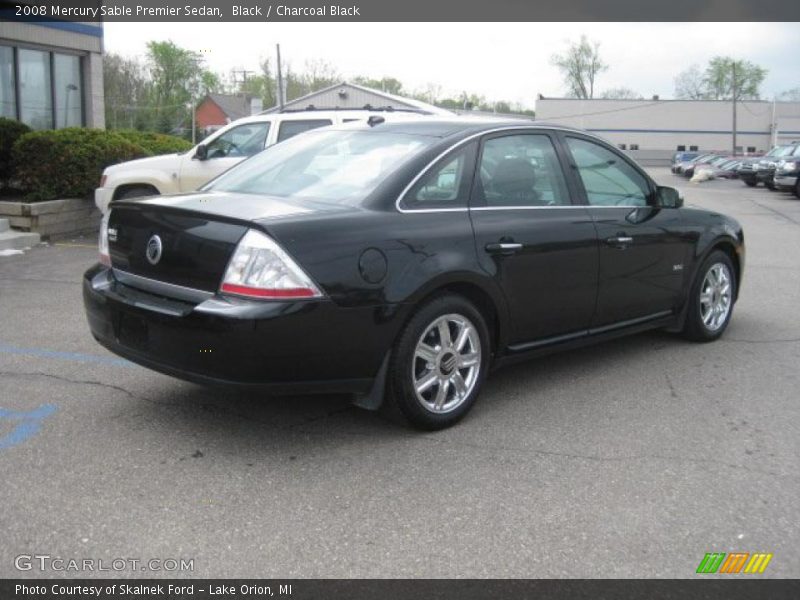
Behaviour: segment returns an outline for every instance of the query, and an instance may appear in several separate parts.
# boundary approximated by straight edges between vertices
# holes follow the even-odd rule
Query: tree
[[[800,87],[783,91],[778,97],[779,100],[784,101],[800,102]]]
[[[377,79],[361,76],[356,76],[352,81],[357,84],[374,89],[380,90],[386,93],[397,95],[404,95],[403,85],[398,79],[391,77],[384,77]]]
[[[601,97],[604,99],[634,99],[638,100],[643,99],[642,95],[629,88],[623,87],[619,87],[617,88],[612,88],[602,93]]]
[[[158,130],[167,133],[183,127],[188,124],[191,114],[189,106],[195,100],[220,86],[219,76],[204,70],[198,57],[192,52],[178,46],[171,41],[158,42],[150,41],[147,45],[147,58],[151,83],[150,90],[150,103],[155,112],[155,122]]]
[[[583,34],[579,42],[572,42],[563,54],[556,54],[552,56],[551,61],[561,72],[570,96],[585,99],[590,99],[594,97],[594,86],[598,74],[607,70],[609,66],[603,62],[599,53],[599,42],[590,42]]]
[[[700,100],[707,98],[707,92],[704,74],[697,64],[691,66],[679,74],[675,79],[675,95],[677,99]]]
[[[708,97],[717,100],[734,100],[734,89],[736,95],[735,100],[759,99],[760,95],[759,89],[767,74],[767,70],[746,60],[736,60],[730,57],[718,57],[712,59],[706,68],[704,79]]]
[[[340,74],[332,64],[322,59],[316,59],[305,62],[304,72],[299,76],[304,88],[304,94],[308,94],[334,85],[341,82],[342,79]]]
[[[144,67],[139,60],[112,53],[104,55],[103,67],[106,125],[109,128],[125,127],[129,128],[140,126],[147,115],[143,114],[140,109],[146,109],[146,100],[149,93],[149,81]]]

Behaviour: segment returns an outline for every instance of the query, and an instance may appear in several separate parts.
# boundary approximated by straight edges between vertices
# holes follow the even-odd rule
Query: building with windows
[[[556,98],[540,98],[535,105],[537,119],[587,130],[603,137],[633,156],[642,159],[664,157],[676,151],[733,151],[733,102],[725,101],[662,100],[656,97],[651,100],[623,100]],[[800,140],[800,102],[740,101],[737,105],[736,152],[743,154],[761,153],[769,150],[773,145]]]
[[[34,129],[48,129],[79,126],[104,128],[104,104],[102,58],[103,42],[103,23],[56,21],[36,21],[2,20],[0,24],[0,116],[19,120]]]

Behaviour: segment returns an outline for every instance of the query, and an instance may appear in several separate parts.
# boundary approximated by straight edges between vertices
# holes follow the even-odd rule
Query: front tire
[[[757,182],[752,180],[746,179],[748,180],[744,180],[744,183],[749,187],[755,187],[757,186]]]
[[[707,342],[717,340],[726,329],[732,315],[737,283],[733,264],[728,254],[716,249],[706,258],[698,272],[690,292],[687,319],[683,332],[684,336],[692,341]]]
[[[387,397],[413,427],[426,430],[438,430],[451,426],[464,417],[474,404],[487,373],[490,353],[489,332],[484,317],[473,304],[461,296],[447,294],[436,298],[422,306],[409,321],[396,343],[390,360]]]

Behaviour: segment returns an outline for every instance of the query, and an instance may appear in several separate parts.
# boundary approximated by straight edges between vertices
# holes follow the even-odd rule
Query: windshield
[[[795,146],[780,146],[772,149],[766,156],[775,157],[780,157],[784,156],[791,155],[794,150]]]
[[[208,190],[268,195],[283,197],[312,198],[339,201],[361,199],[372,191],[393,171],[401,164],[433,142],[434,138],[404,134],[357,131],[325,130],[308,132],[271,147],[228,171],[203,189]]]

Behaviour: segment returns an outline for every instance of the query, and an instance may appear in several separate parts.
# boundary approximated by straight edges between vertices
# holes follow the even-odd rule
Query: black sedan
[[[197,193],[115,203],[101,230],[100,263],[86,271],[82,290],[92,335],[109,350],[154,370],[200,383],[246,386],[272,393],[349,393],[361,407],[375,408],[390,402],[416,427],[435,429],[452,425],[471,408],[490,369],[512,361],[654,328],[666,328],[698,341],[715,340],[726,330],[739,290],[744,263],[743,232],[737,221],[718,213],[685,207],[675,189],[657,186],[638,165],[604,141],[580,131],[525,122],[416,120],[390,123],[377,118],[366,124],[314,130],[267,150],[231,169]]]

